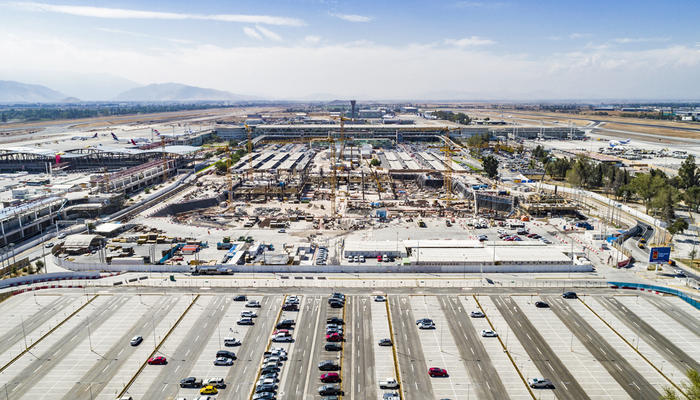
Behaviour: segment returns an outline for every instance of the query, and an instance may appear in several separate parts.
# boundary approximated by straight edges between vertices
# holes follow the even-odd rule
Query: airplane
[[[146,138],[134,138],[130,139],[131,144],[136,146],[139,143],[151,144],[151,140]]]
[[[622,140],[618,140],[620,141],[614,140],[610,140],[609,142],[609,146],[612,147],[618,146],[625,145],[630,143],[631,139],[626,139]]]
[[[92,136],[75,136],[70,139],[75,140],[80,140],[84,141],[93,138],[97,138],[98,134],[96,133]]]

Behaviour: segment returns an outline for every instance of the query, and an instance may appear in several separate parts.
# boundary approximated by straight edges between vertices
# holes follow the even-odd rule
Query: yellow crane
[[[440,150],[444,153],[445,157],[444,164],[445,162],[445,170],[443,173],[443,185],[446,191],[445,197],[446,207],[450,207],[450,202],[457,199],[453,199],[452,184],[452,154],[457,152],[460,150],[455,150],[452,145],[453,143],[449,137],[450,128],[445,127],[443,137],[442,135],[443,145]]]
[[[252,179],[253,170],[252,159],[252,148],[253,150],[252,141],[252,129],[249,125],[245,124],[245,128],[247,132],[247,140],[248,162],[248,168],[246,176],[247,181]]]

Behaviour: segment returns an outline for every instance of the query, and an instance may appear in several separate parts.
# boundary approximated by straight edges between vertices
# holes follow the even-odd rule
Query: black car
[[[569,299],[575,299],[577,298],[577,294],[574,292],[568,291],[570,292],[565,292],[562,294],[562,298]]]
[[[247,297],[244,295],[238,295],[233,298],[233,301],[241,302],[243,301],[247,301]]]
[[[335,301],[330,301],[329,304],[331,308],[342,308],[344,307],[344,303],[343,302]]]
[[[535,301],[535,306],[538,308],[549,308],[549,304],[543,301],[537,301],[536,303]]]
[[[262,393],[257,393],[253,396],[253,400],[276,400],[276,393],[274,392],[260,392]]]
[[[429,324],[433,323],[433,320],[428,318],[424,318],[416,320],[416,325],[418,325],[422,323]]]
[[[217,350],[216,356],[217,358],[221,357],[228,358],[234,360],[238,359],[237,358],[235,353],[230,351],[224,350],[219,350],[218,352]]]
[[[282,308],[283,311],[299,311],[299,308],[297,304],[291,303],[293,304],[285,304]]]
[[[283,320],[276,324],[276,329],[292,329],[295,324],[294,320]]]
[[[202,386],[202,380],[195,377],[188,377],[180,380],[180,387],[183,388],[198,388]]]
[[[280,368],[272,365],[271,366],[267,366],[261,369],[261,375],[267,375],[273,373],[278,373],[280,372]]]
[[[340,370],[340,366],[334,361],[332,360],[324,360],[326,361],[321,361],[318,365],[318,369],[322,371],[335,371]]]
[[[257,385],[255,389],[255,393],[268,392],[269,392],[273,393],[277,391],[277,385],[273,384],[259,384],[261,385]]]
[[[343,319],[338,317],[329,317],[331,318],[327,318],[326,323],[329,324],[343,325],[344,323]]]
[[[337,343],[326,343],[324,348],[325,348],[326,351],[341,351],[342,349],[342,345]]]
[[[337,385],[324,385],[320,387],[319,386],[318,393],[321,395],[340,395],[342,394],[339,386]]]

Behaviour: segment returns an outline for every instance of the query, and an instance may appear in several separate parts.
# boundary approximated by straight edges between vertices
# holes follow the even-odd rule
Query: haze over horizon
[[[0,66],[0,78],[42,85],[85,100],[106,100],[133,87],[154,83],[175,82],[268,99],[324,99],[353,97],[361,99],[514,99],[697,99],[700,92],[700,36],[697,26],[700,4],[692,1],[674,1],[663,5],[645,1],[567,3],[526,1],[508,2],[446,1],[429,2],[305,1],[300,3],[243,1],[235,4],[213,2],[139,2],[128,0],[118,3],[75,1],[49,2],[10,1],[0,3],[0,52],[6,56]],[[88,76],[89,85],[79,81]]]

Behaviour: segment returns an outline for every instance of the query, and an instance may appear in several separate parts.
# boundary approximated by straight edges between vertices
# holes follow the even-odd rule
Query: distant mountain
[[[69,97],[62,93],[41,85],[28,84],[15,81],[4,81],[0,80],[0,102],[7,103],[35,103],[60,102]]]
[[[127,101],[151,101],[155,102],[160,101],[239,101],[252,100],[257,99],[252,96],[246,96],[235,94],[229,92],[174,83],[164,83],[162,84],[152,84],[128,90],[118,95],[114,100]]]

